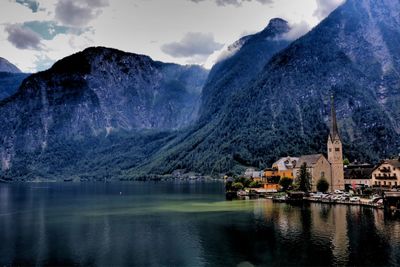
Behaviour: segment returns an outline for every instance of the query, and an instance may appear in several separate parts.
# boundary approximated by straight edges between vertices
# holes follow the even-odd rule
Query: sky
[[[25,72],[34,72],[48,69],[57,60],[92,46],[106,46],[129,52],[148,55],[155,60],[185,64],[200,64],[209,69],[215,63],[221,53],[231,44],[243,36],[260,31],[267,26],[270,19],[278,17],[285,19],[291,24],[293,30],[290,38],[295,39],[304,34],[317,24],[345,0],[0,0],[0,57],[4,57]]]

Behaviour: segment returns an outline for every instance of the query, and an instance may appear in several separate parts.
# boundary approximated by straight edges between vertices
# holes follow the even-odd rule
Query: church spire
[[[340,141],[340,138],[338,130],[336,115],[335,107],[334,102],[334,97],[332,93],[331,98],[331,123],[330,136],[331,140],[339,139]]]

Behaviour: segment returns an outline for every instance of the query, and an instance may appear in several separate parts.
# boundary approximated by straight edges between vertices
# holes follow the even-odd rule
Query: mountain
[[[1,57],[0,58],[0,72],[17,73],[21,73],[21,71],[14,65],[7,60]]]
[[[400,49],[400,2],[387,0],[349,0],[333,12],[309,33],[294,42],[273,57],[263,69],[258,77],[223,100],[226,104],[219,109],[212,109],[211,121],[180,137],[177,141],[165,147],[138,170],[155,173],[168,173],[175,169],[182,168],[208,173],[221,173],[230,170],[241,170],[244,166],[266,167],[281,156],[326,152],[326,143],[328,132],[329,98],[334,94],[340,130],[344,143],[344,155],[352,160],[376,162],[380,159],[398,154],[400,150]],[[206,97],[204,109],[220,103],[219,99]],[[229,88],[222,88],[212,94],[226,96],[225,91]],[[211,74],[219,78],[222,73]]]
[[[0,101],[5,98],[9,97],[10,96],[17,92],[18,89],[22,83],[23,80],[29,76],[29,74],[22,73],[18,73],[0,72]]]
[[[289,45],[290,41],[284,39],[284,35],[291,31],[287,21],[279,18],[275,18],[270,20],[266,28],[260,32],[252,35],[245,36],[228,47],[228,51],[222,55],[220,61],[215,64],[211,70],[202,94],[202,98],[201,121],[208,121],[227,103],[226,99],[246,85],[259,74],[262,69],[271,57]]]
[[[12,64],[4,58],[0,57],[0,101],[5,98],[10,96],[15,93],[21,84],[22,82],[29,74],[25,74],[20,71],[16,66]]]
[[[125,145],[125,148],[140,143],[140,147],[135,147],[131,153],[139,153],[140,149],[147,149],[134,137],[151,135],[151,131],[160,132],[177,130],[189,125],[197,118],[201,89],[209,72],[198,66],[183,66],[152,61],[149,57],[101,47],[92,47],[56,62],[51,69],[32,75],[24,81],[16,94],[0,102],[0,138],[1,142],[0,151],[3,172],[12,167],[22,169],[18,164],[19,160],[28,174],[30,167],[44,170],[37,167],[41,159],[52,153],[53,163],[63,164],[64,157],[73,146],[75,150],[72,157],[76,159],[92,147],[94,142],[105,141],[110,146],[118,146],[105,137],[112,135],[126,137],[130,140],[136,140],[135,144]],[[44,163],[49,164],[49,159],[44,159]]]

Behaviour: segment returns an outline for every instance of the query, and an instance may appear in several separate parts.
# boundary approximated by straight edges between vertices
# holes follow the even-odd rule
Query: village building
[[[372,186],[372,173],[374,169],[375,166],[370,164],[350,164],[350,165],[344,167],[344,178],[345,188],[355,190],[367,188]]]
[[[305,163],[307,167],[307,171],[310,173],[311,179],[311,191],[317,191],[316,186],[317,182],[322,178],[326,179],[331,185],[331,165],[328,161],[323,154],[315,154],[313,155],[304,155],[300,157],[298,162],[293,170],[294,177],[298,177],[300,173],[301,166]]]
[[[261,171],[256,170],[255,168],[249,168],[245,170],[245,174],[244,175],[246,178],[261,179],[263,174],[263,172]]]
[[[279,171],[287,171],[290,170],[291,172],[296,165],[299,159],[298,157],[293,157],[287,156],[289,157],[284,157],[275,162],[272,166],[272,169],[275,169]]]
[[[381,163],[373,170],[372,175],[372,183],[373,187],[388,188],[392,188],[400,186],[400,157],[399,159],[391,160],[386,160]]]

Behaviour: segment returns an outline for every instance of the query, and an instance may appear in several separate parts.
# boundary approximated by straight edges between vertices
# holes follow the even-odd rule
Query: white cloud
[[[85,26],[92,20],[98,16],[101,12],[101,8],[108,6],[108,0],[59,0],[56,6],[55,11],[55,15],[58,20],[64,24],[69,26],[80,27]]]
[[[214,52],[222,48],[224,44],[217,43],[214,39],[213,33],[196,33],[190,32],[185,34],[181,41],[165,44],[160,48],[163,52],[173,57],[181,58],[196,57],[207,57]]]
[[[214,1],[217,5],[218,6],[225,6],[232,5],[237,7],[241,6],[244,2],[249,2],[253,1],[253,0],[211,0]],[[273,2],[273,0],[254,0],[256,2],[258,2],[262,4],[272,4]],[[199,3],[204,1],[206,0],[189,0],[195,3]]]
[[[319,19],[323,19],[327,16],[335,9],[345,1],[346,0],[316,0],[317,4],[317,8],[314,13],[314,17],[315,16]]]
[[[310,31],[310,26],[306,21],[302,21],[298,23],[294,23],[290,24],[290,31],[280,36],[279,39],[287,40],[289,41],[293,41],[299,38],[304,35]]]

